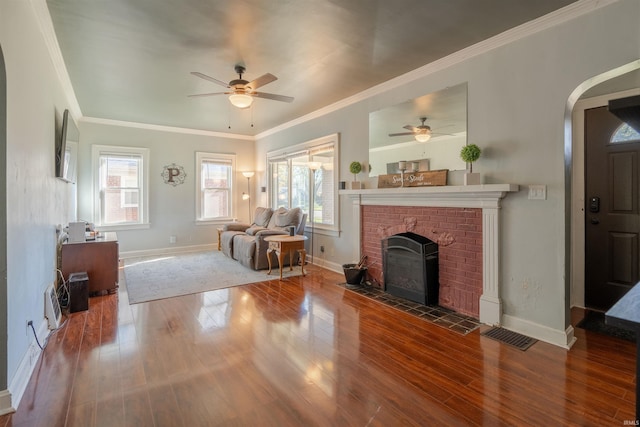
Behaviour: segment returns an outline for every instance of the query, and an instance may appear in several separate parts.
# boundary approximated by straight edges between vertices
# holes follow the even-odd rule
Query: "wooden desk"
[[[307,237],[298,235],[294,236],[283,235],[267,236],[264,240],[269,243],[269,247],[267,251],[267,257],[269,265],[269,270],[267,274],[270,274],[272,270],[271,259],[271,252],[276,252],[277,258],[279,263],[280,277],[281,281],[283,277],[283,261],[285,253],[289,253],[289,261],[290,271],[293,271],[293,254],[296,250],[300,253],[301,259],[301,267],[302,275],[305,276],[304,266],[306,258],[306,251],[304,248],[304,243],[307,239]]]
[[[104,291],[112,293],[116,291],[118,283],[118,274],[119,252],[116,232],[107,232],[102,234],[96,240],[76,243],[65,242],[61,248],[61,270],[67,281],[71,273],[78,272],[87,272],[89,279],[89,295]]]
[[[636,363],[636,421],[640,420],[640,310],[637,308],[640,307],[640,283],[638,283],[628,292],[612,307],[605,313],[605,323],[611,325],[636,332],[636,346],[637,350]]]

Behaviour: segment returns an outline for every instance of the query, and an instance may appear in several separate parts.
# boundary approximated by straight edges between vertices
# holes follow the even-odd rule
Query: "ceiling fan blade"
[[[222,81],[209,76],[199,72],[191,72],[192,75],[196,76],[209,81],[220,85],[228,88],[229,87],[228,83]]]
[[[420,130],[414,126],[410,125],[406,125],[402,127],[413,132],[417,132]]]
[[[246,86],[252,90],[256,90],[258,88],[274,81],[277,80],[277,77],[269,73],[267,73],[256,79],[247,84]]]
[[[215,93],[208,93],[198,94],[188,95],[188,97],[202,97],[213,96],[218,95],[229,94],[232,92],[219,92]]]
[[[251,95],[260,98],[262,98],[274,100],[285,102],[291,102],[295,99],[292,97],[286,96],[267,93],[261,92],[254,92],[256,93],[251,93]]]
[[[415,135],[415,132],[405,132],[403,133],[399,133],[389,134],[390,137],[397,136]]]

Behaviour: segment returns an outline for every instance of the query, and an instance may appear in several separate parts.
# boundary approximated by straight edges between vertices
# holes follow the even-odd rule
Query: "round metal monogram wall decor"
[[[175,186],[183,184],[187,175],[186,174],[183,167],[172,163],[172,164],[164,166],[163,171],[161,175],[163,178],[165,184],[169,184]]]

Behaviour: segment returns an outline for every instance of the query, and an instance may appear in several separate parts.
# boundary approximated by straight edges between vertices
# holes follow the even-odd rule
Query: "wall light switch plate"
[[[529,190],[528,199],[531,200],[546,200],[546,185],[530,185],[528,186]]]

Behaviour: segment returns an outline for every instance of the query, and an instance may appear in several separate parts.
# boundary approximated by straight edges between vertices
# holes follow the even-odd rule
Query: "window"
[[[621,124],[614,133],[610,141],[612,143],[620,143],[627,142],[636,141],[640,140],[640,133],[626,123]]]
[[[324,229],[326,234],[332,234],[338,231],[336,178],[335,172],[338,166],[338,134],[329,136],[267,154],[270,176],[269,186],[271,207],[275,208],[282,207],[288,208],[299,207],[308,214],[307,221],[308,226],[313,220],[317,233]],[[309,167],[309,162],[319,162],[322,166],[314,173]],[[313,211],[310,210],[313,203]]]
[[[102,228],[109,227],[124,229],[144,227],[148,226],[148,174],[147,169],[149,153],[149,149],[93,145],[92,150],[94,169],[94,222]]]
[[[233,217],[232,206],[232,190],[233,178],[235,167],[235,156],[200,152],[196,152],[197,185],[196,192],[196,203],[197,221],[228,221]]]

